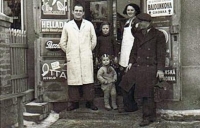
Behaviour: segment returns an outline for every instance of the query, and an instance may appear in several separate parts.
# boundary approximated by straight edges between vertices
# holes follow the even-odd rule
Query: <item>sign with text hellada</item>
[[[65,24],[66,23],[70,20],[68,19],[62,19],[64,20],[58,19],[42,19],[40,23],[41,23],[40,27],[41,25],[41,33],[61,33],[63,28]]]
[[[62,49],[60,48],[59,44],[60,38],[41,38],[41,48],[40,46],[41,50],[41,56],[50,57],[64,57],[66,56]]]
[[[175,1],[171,0],[147,0],[147,13],[151,15],[152,17],[163,16],[168,16],[173,15],[174,11],[173,2]]]

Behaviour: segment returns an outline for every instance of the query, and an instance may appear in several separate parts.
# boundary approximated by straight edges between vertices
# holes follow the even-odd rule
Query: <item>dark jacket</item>
[[[118,53],[116,47],[117,44],[116,43],[113,37],[109,35],[102,35],[98,37],[97,40],[97,45],[95,49],[96,53],[96,57],[100,58],[103,54],[107,54],[113,56],[115,56],[116,57]]]
[[[164,70],[165,64],[166,44],[165,37],[163,33],[153,27],[151,27],[150,31],[145,35],[143,35],[141,31],[133,32],[135,39],[134,45],[130,56],[130,63],[132,63],[132,67],[131,68],[123,77],[121,82],[119,86],[123,89],[127,91],[129,91],[134,84],[136,84],[135,89],[135,96],[139,98],[142,97],[153,97],[153,88],[157,81],[156,74],[158,70]]]

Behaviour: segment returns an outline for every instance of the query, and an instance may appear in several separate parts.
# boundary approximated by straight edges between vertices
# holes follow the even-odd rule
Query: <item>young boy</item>
[[[117,80],[117,74],[113,67],[110,64],[110,58],[109,58],[110,56],[106,54],[104,54],[101,58],[102,62],[102,66],[98,71],[97,75],[97,79],[100,81],[101,85],[101,89],[103,90],[104,94],[104,105],[106,110],[111,110],[111,105],[110,107],[109,100],[111,94],[111,98],[112,108],[115,110],[117,110],[118,106],[117,108],[116,101],[116,92],[115,83]]]

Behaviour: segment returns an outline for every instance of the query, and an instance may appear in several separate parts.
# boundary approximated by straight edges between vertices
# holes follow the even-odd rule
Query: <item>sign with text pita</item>
[[[173,11],[174,9],[173,4],[173,0],[147,0],[147,13],[151,15],[153,17],[164,16],[168,16],[173,15],[174,11]]]

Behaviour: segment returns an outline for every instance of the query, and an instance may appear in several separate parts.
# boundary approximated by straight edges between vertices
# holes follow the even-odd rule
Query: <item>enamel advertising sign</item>
[[[164,16],[168,16],[173,15],[174,11],[173,11],[174,9],[173,4],[173,0],[147,0],[147,13],[151,15],[153,17]]]
[[[43,32],[47,33],[51,32],[49,33],[59,33],[57,32],[61,33],[63,28],[65,24],[66,23],[70,20],[66,19],[64,20],[58,19],[60,20],[52,19],[42,19],[41,22],[41,30],[42,34]]]
[[[65,52],[62,52],[64,51],[60,48],[59,44],[60,38],[41,38],[41,56],[50,57],[63,57],[65,58],[66,54],[65,56]]]
[[[42,11],[42,15],[66,15],[66,14],[68,10],[67,4],[67,0],[42,0],[41,11]]]

